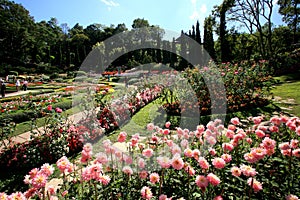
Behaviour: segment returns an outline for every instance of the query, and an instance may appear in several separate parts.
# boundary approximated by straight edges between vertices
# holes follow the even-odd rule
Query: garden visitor
[[[6,89],[6,85],[2,79],[1,82],[1,94],[3,99],[5,96]]]
[[[16,90],[18,93],[19,90],[20,85],[21,86],[19,79],[17,79],[16,82]]]
[[[26,80],[24,80],[23,85],[23,90],[26,91],[28,87],[28,81]]]

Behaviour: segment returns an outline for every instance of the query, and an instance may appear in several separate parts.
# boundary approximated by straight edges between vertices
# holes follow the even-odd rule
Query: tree
[[[204,49],[206,50],[213,60],[217,59],[216,58],[216,55],[214,46],[213,31],[213,27],[215,22],[214,21],[213,17],[210,15],[209,17],[205,18],[204,25],[204,43],[203,41]]]
[[[300,15],[300,1],[298,0],[278,0],[277,4],[281,7],[279,7],[279,12],[282,16],[283,14],[283,21],[288,24],[288,25],[293,31],[293,42],[296,43],[298,42],[297,33],[299,30],[300,18],[299,13]]]
[[[273,56],[272,37],[272,23],[273,1],[271,0],[236,0],[236,5],[232,8],[230,12],[231,16],[231,20],[233,20],[242,23],[249,31],[252,35],[254,32],[258,32],[257,37],[259,48],[260,53],[262,58],[265,59],[269,58]]]
[[[234,3],[235,0],[224,0],[222,4],[216,8],[216,12],[215,15],[220,18],[219,27],[218,34],[219,32],[220,48],[220,53],[221,58],[220,58],[222,62],[227,62],[231,60],[230,54],[228,41],[226,39],[227,30],[226,29],[226,16],[228,11],[233,7]]]
[[[196,28],[196,40],[200,45],[201,43],[200,29],[200,25],[198,20],[197,19]]]
[[[182,31],[181,30],[181,35],[179,39],[180,45],[180,54],[181,56],[179,65],[178,69],[181,70],[185,70],[183,69],[187,68],[188,63],[185,58],[187,57],[187,42],[185,37],[186,37],[185,33]]]
[[[0,3],[0,47],[0,62],[10,64],[21,65],[30,60],[30,52],[34,42],[34,34],[35,26],[33,18],[29,14],[29,13],[22,5],[6,0],[1,0]]]

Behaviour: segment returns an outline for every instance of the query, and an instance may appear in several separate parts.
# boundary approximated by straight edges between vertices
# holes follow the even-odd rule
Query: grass
[[[12,136],[20,135],[21,134],[32,130],[32,123],[31,121],[27,121],[27,122],[20,123],[16,125],[15,130]],[[80,110],[78,106],[74,107],[73,107],[67,110],[62,113],[64,117],[67,117],[73,114],[80,112]],[[46,119],[46,117],[44,117],[36,119],[36,125],[37,127],[41,127],[45,125]]]
[[[279,77],[275,77],[275,80],[277,80],[277,83],[271,91],[273,97],[279,97],[283,100],[276,101],[276,105],[277,105],[284,108],[288,108],[290,113],[300,117],[300,91],[299,93],[300,85],[300,71],[297,73],[284,75]]]

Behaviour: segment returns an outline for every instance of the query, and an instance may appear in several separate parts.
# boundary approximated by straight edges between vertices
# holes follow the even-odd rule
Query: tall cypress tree
[[[186,37],[182,29],[180,39],[180,52],[181,58],[179,66],[179,70],[184,70],[187,66],[187,61],[185,59],[187,56],[187,46],[185,37]]]
[[[201,43],[200,29],[200,25],[198,20],[197,19],[196,28],[196,40],[200,45]]]
[[[217,59],[216,58],[216,55],[214,47],[213,32],[213,27],[214,21],[211,15],[209,17],[205,18],[204,25],[204,49],[206,50],[213,60]]]

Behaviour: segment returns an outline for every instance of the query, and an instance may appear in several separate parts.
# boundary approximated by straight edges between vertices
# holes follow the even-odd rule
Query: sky
[[[205,17],[209,16],[215,5],[220,5],[223,0],[140,0],[14,0],[15,3],[20,3],[27,9],[37,22],[44,20],[48,21],[51,17],[55,17],[58,20],[58,24],[67,23],[71,29],[77,22],[84,27],[94,23],[98,23],[109,27],[112,24],[116,26],[121,23],[125,23],[126,27],[130,29],[134,19],[143,18],[148,21],[150,25],[157,25],[166,30],[179,33],[183,30],[186,32],[191,29],[192,25],[195,25],[198,19],[202,30]],[[275,8],[273,18],[273,22],[277,25],[282,24],[281,17]]]

